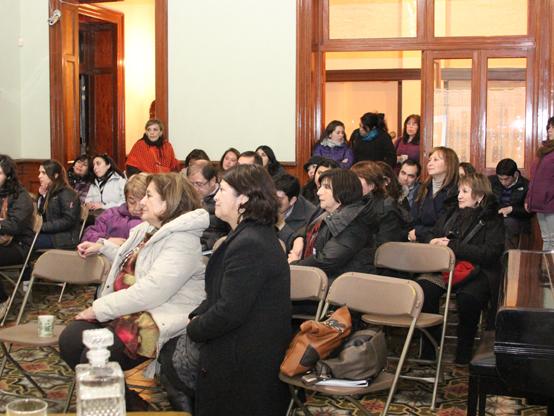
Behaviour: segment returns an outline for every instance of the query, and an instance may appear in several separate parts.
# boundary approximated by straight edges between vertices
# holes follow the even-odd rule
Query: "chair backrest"
[[[34,266],[32,273],[34,277],[56,282],[66,282],[72,284],[101,284],[107,276],[111,266],[108,260],[103,256],[92,256],[85,258],[80,257],[76,251],[61,250],[53,249],[46,252],[39,257]]]
[[[79,240],[80,240],[84,231],[85,226],[89,213],[89,209],[87,206],[83,205],[81,205],[80,215],[81,225],[81,226],[79,234]]]
[[[376,250],[374,262],[375,266],[406,272],[419,273],[448,272],[454,268],[455,260],[455,256],[452,250],[445,246],[406,242],[388,242],[383,244]]]
[[[35,234],[39,234],[43,224],[43,219],[41,215],[37,214],[34,215],[33,231]]]
[[[303,266],[292,265],[290,266],[291,274],[291,300],[295,301],[302,300],[316,300],[316,301],[325,299],[328,287],[328,279],[326,274],[319,268]]]
[[[408,315],[413,318],[419,316],[423,303],[424,296],[421,288],[416,282],[409,280],[363,273],[349,272],[343,274],[336,278],[329,289],[326,301],[325,313],[329,305],[346,305],[350,309],[363,313],[393,316],[404,316]]]

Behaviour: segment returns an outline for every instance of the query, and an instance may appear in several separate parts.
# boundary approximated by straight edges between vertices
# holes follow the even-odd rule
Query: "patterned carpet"
[[[432,389],[432,384],[401,380],[393,404],[389,410],[390,415],[418,415],[461,416],[466,414],[467,387],[468,375],[467,368],[457,367],[452,364],[452,346],[446,349],[445,382],[439,388],[437,410],[432,412],[429,406]],[[68,287],[61,303],[56,303],[60,288],[56,286],[37,286],[33,294],[33,301],[27,306],[25,319],[33,319],[38,314],[50,313],[56,315],[62,322],[70,319],[89,304],[93,294],[93,289],[88,288]],[[14,355],[27,370],[31,371],[72,377],[72,371],[62,363],[57,354],[46,348],[28,348],[13,346]],[[487,415],[520,415],[524,416],[547,415],[544,407],[530,406],[524,400],[505,397],[490,397],[487,402]],[[309,398],[309,408],[315,416],[330,416],[357,415],[361,414],[353,405],[344,400],[334,401],[326,397],[319,396]],[[8,364],[0,381],[0,389],[14,393],[30,396],[39,394],[17,370]],[[48,399],[63,400],[67,397],[68,381],[40,379],[40,384],[48,393]],[[362,404],[372,415],[379,415],[384,405],[386,393],[363,397]],[[153,396],[152,403],[158,410],[171,410],[162,392]],[[0,393],[0,411],[3,411],[6,403],[13,400],[12,396]],[[50,402],[49,412],[62,412],[63,403]],[[16,318],[14,310],[18,309],[18,304],[10,313],[10,319]],[[297,410],[294,415],[303,415],[301,411]],[[422,371],[413,366],[412,371]],[[73,401],[71,411],[75,410]]]

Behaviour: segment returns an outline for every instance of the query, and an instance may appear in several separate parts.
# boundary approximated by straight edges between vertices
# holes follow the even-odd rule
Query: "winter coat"
[[[453,185],[442,188],[434,197],[432,193],[432,180],[427,186],[427,192],[424,198],[419,202],[415,200],[411,208],[411,213],[413,221],[413,227],[416,233],[417,241],[424,241],[429,239],[428,233],[432,230],[439,217],[451,208],[457,206],[457,201],[458,187]]]
[[[337,162],[341,168],[345,169],[349,169],[354,162],[354,155],[352,150],[345,141],[342,145],[332,147],[318,143],[315,147],[312,156],[320,156]]]
[[[100,252],[112,260],[112,266],[99,298],[94,301],[92,306],[98,322],[106,322],[128,314],[139,312],[149,312],[158,327],[159,335],[157,350],[158,355],[164,342],[183,333],[189,321],[188,316],[205,298],[204,283],[204,273],[205,269],[201,254],[200,235],[209,223],[208,213],[202,208],[184,214],[165,224],[148,240],[139,253],[135,267],[136,283],[128,288],[114,292],[113,285],[116,277],[125,258],[144,238],[146,233],[154,229],[149,223],[144,222],[134,228],[126,242],[120,248],[106,240],[98,240],[104,244]],[[151,378],[156,368],[153,362],[144,373]]]
[[[396,143],[396,155],[399,156],[403,155],[407,155],[409,159],[414,161],[419,162],[420,155],[419,148],[419,144],[414,144],[413,142],[409,143],[404,143],[403,139],[401,136]],[[401,167],[399,163],[398,168]]]
[[[489,291],[493,300],[493,306],[495,306],[501,277],[501,269],[500,259],[504,249],[504,224],[502,216],[498,214],[498,205],[493,197],[485,201],[483,205],[476,208],[467,208],[461,209],[456,206],[452,207],[440,217],[436,224],[428,235],[428,239],[421,241],[427,243],[432,239],[454,235],[455,239],[451,237],[448,246],[453,250],[457,261],[462,260],[468,261],[480,269],[470,279],[487,279],[489,284]],[[483,225],[475,235],[468,241],[464,241],[467,235],[471,233],[478,221],[483,221]],[[477,297],[482,297],[476,294]]]
[[[289,398],[286,386],[279,381],[279,367],[291,338],[290,270],[285,254],[278,241],[274,227],[257,224],[246,219],[238,225],[210,258],[206,271],[206,285],[207,299],[190,315],[195,317],[187,327],[187,334],[193,341],[201,343],[200,352],[200,366],[195,399],[196,407],[195,416],[218,415],[280,416],[285,414]]]
[[[78,243],[81,226],[80,212],[81,208],[79,197],[75,191],[67,186],[59,189],[52,195],[47,194],[46,198],[41,196],[39,199],[39,211],[42,215],[43,219],[43,224],[41,229],[41,233],[50,234],[56,249],[74,249]]]
[[[285,224],[278,233],[278,237],[284,242],[288,252],[292,247],[294,236],[301,230],[305,228],[318,208],[303,197],[299,195],[289,215],[284,220]]]
[[[173,171],[176,172],[180,170],[179,162],[175,157],[174,149],[169,141],[161,137],[157,141],[153,143],[144,136],[133,145],[133,146],[127,158],[127,173],[129,178],[133,174],[141,172],[154,173],[165,173]]]
[[[317,267],[324,271],[329,279],[333,279],[346,272],[360,272],[369,273],[374,272],[371,254],[375,247],[376,216],[374,212],[372,203],[366,204],[363,200],[340,208],[335,212],[325,216],[317,234],[314,246],[314,254],[292,263],[297,265]],[[312,227],[314,222],[307,227]]]
[[[530,211],[548,214],[550,213],[554,213],[554,150],[540,158],[534,161],[531,168],[531,178],[527,195],[527,202]]]
[[[493,175],[489,176],[489,181],[490,179],[492,189],[500,208],[508,206],[512,206],[512,212],[507,216],[519,219],[528,219],[533,215],[525,211],[524,204],[528,190],[529,182],[527,179],[520,174],[515,184],[510,188],[512,189],[510,201],[507,205],[501,202],[502,193],[504,189],[497,176],[498,175]]]
[[[21,249],[22,254],[25,256],[32,242],[34,235],[33,229],[34,219],[34,209],[32,200],[28,193],[23,186],[19,185],[17,191],[0,198],[0,209],[2,206],[4,198],[8,198],[8,205],[7,218],[0,221],[0,235],[9,235],[13,237],[12,243],[16,243]]]
[[[125,199],[124,188],[126,183],[126,179],[122,177],[116,172],[114,171],[102,188],[98,180],[99,179],[94,179],[89,188],[85,201],[87,203],[91,202],[96,203],[102,203],[102,209],[106,209],[119,206],[125,203]]]
[[[118,207],[109,208],[96,218],[94,224],[86,228],[81,240],[82,241],[96,242],[99,238],[103,238],[107,239],[113,237],[128,239],[130,230],[142,222],[142,220],[138,217],[131,216],[128,210],[127,204],[125,203]]]
[[[357,128],[352,134],[350,140],[350,144],[352,148],[354,156],[354,163],[365,160],[372,161],[384,161],[392,167],[394,168],[396,164],[396,150],[393,144],[390,136],[385,130],[379,129],[377,137],[372,140],[364,141],[361,136]]]
[[[208,211],[210,223],[208,228],[203,233],[201,237],[202,249],[204,251],[212,249],[215,242],[220,238],[228,234],[230,230],[230,226],[215,215],[215,201],[214,199],[216,191],[213,194],[208,196],[203,199],[203,207]]]

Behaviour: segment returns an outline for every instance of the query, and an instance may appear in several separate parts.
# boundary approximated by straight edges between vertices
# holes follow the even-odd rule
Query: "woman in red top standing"
[[[164,127],[162,122],[157,119],[149,119],[145,126],[145,133],[141,139],[137,141],[131,150],[127,158],[126,171],[128,177],[134,174],[142,172],[153,173],[165,173],[179,170],[179,163],[175,156],[173,148],[169,141],[164,138],[163,133]]]

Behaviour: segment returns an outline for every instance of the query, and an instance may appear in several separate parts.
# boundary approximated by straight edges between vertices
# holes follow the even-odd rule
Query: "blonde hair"
[[[131,176],[125,185],[124,190],[124,194],[126,199],[131,196],[140,199],[144,197],[146,193],[147,183],[148,174],[141,172]]]
[[[484,175],[480,173],[472,173],[474,174],[469,174],[459,179],[459,186],[467,186],[471,189],[471,193],[472,197],[476,199],[480,197],[484,199],[488,197],[493,194],[492,188],[489,179]]]

